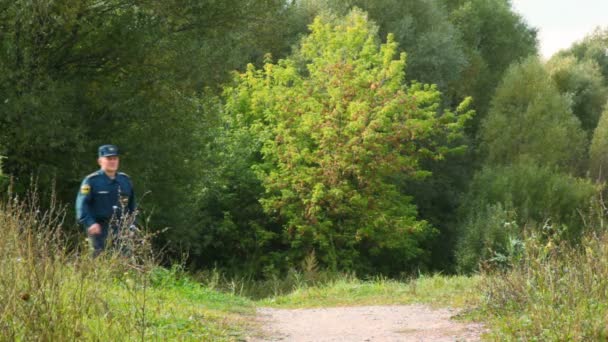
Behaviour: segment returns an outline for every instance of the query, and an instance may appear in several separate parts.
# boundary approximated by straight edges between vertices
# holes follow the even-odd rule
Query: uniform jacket
[[[128,214],[135,212],[135,196],[132,184],[129,176],[124,173],[118,172],[114,179],[109,178],[102,169],[85,177],[81,184],[76,201],[76,214],[78,222],[84,226],[85,230],[93,224],[98,223],[106,227],[112,219],[120,220],[123,210]]]

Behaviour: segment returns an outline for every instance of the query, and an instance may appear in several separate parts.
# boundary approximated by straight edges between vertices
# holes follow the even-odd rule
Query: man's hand
[[[101,228],[100,224],[96,223],[92,225],[87,229],[88,234],[91,235],[100,235],[101,233]]]
[[[133,224],[129,226],[128,232],[128,236],[131,238],[133,238],[136,234],[140,232],[140,230]]]

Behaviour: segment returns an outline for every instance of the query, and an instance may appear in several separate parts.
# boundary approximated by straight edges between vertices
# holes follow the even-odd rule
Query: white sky
[[[580,40],[599,26],[604,28],[608,27],[608,0],[512,0],[514,10],[521,15],[529,25],[538,29],[539,48],[541,56],[548,58],[559,50],[570,47],[573,42]]]

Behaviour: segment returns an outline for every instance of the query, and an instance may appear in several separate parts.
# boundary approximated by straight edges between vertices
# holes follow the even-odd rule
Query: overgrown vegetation
[[[380,277],[362,281],[353,276],[325,272],[319,268],[314,256],[307,258],[302,272],[293,270],[288,277],[263,280],[229,278],[218,272],[199,274],[197,283],[177,265],[169,269],[158,266],[148,246],[131,246],[129,254],[123,254],[124,249],[111,250],[93,259],[84,245],[69,251],[61,229],[64,211],[55,206],[45,213],[37,210],[37,199],[33,196],[21,201],[14,197],[0,204],[0,231],[4,237],[0,243],[0,316],[1,326],[0,339],[13,340],[29,339],[54,340],[76,339],[81,340],[138,340],[161,339],[233,341],[258,333],[251,319],[255,305],[294,306],[385,304],[426,303],[462,307],[470,303],[478,279],[465,277],[446,278],[441,276],[425,277],[403,282]],[[255,303],[245,297],[261,299]]]
[[[491,259],[512,253],[512,241],[520,239],[522,232],[521,227],[537,228],[551,231],[568,241],[577,241],[585,229],[585,218],[596,201],[595,197],[598,193],[599,188],[589,181],[559,173],[548,167],[540,167],[535,164],[520,163],[504,167],[487,167],[480,171],[472,182],[468,195],[463,199],[461,216],[463,220],[457,252],[460,271],[470,272],[476,270],[480,262],[485,262]]]
[[[606,321],[608,313],[607,299],[608,255],[608,236],[603,228],[600,232],[588,232],[577,247],[553,238],[541,238],[537,232],[529,232],[521,242],[522,246],[518,254],[514,255],[508,261],[512,268],[503,272],[494,272],[482,278],[481,285],[484,295],[483,313],[490,316],[489,322],[493,329],[489,337],[498,340],[569,340],[573,341],[594,340],[605,340],[608,336]]]
[[[0,270],[0,340],[147,340],[152,339],[209,340],[232,340],[243,333],[247,325],[245,317],[253,312],[251,302],[246,299],[216,292],[190,280],[177,265],[169,270],[157,266],[146,239],[139,240],[129,248],[129,255],[117,250],[92,259],[84,246],[69,248],[61,227],[64,211],[53,205],[49,211],[39,211],[34,196],[22,201],[14,197],[0,203]]]
[[[604,199],[608,142],[608,29],[600,29],[544,62],[537,56],[536,33],[512,8],[509,0],[278,0],[216,1],[60,0],[50,1],[0,0],[0,285],[0,330],[4,339],[233,339],[247,328],[239,314],[252,312],[254,304],[241,295],[272,305],[314,306],[319,301],[332,304],[397,303],[455,296],[479,282],[486,296],[482,309],[494,318],[496,339],[604,339],[605,252]],[[81,178],[92,171],[96,146],[111,142],[121,147],[125,171],[131,174],[138,194],[148,193],[140,209],[154,228],[155,249],[146,238],[139,258],[126,258],[114,252],[93,261],[85,255],[81,231],[72,221],[71,206]],[[182,268],[159,269],[155,255],[162,245],[166,263],[187,254],[186,267],[204,286],[181,274]],[[476,274],[475,278],[424,276],[434,272]],[[43,202],[27,197],[37,183]],[[13,194],[6,192],[11,177]]]
[[[514,61],[536,52],[535,34],[510,7],[507,0],[325,1],[165,1],[161,3],[129,0],[95,1],[58,0],[47,3],[24,1],[0,1],[0,24],[4,33],[0,38],[0,154],[6,156],[3,170],[14,178],[15,191],[24,195],[33,175],[45,195],[55,186],[59,203],[71,203],[81,178],[95,169],[95,148],[102,143],[117,143],[123,152],[123,170],[131,175],[138,194],[148,193],[146,203],[139,208],[151,217],[152,226],[167,230],[156,240],[174,258],[187,252],[192,269],[218,267],[233,274],[246,273],[260,278],[286,272],[314,248],[321,262],[337,269],[396,275],[418,269],[453,270],[457,204],[474,168],[473,153],[462,148],[474,140],[480,120],[486,116],[488,103],[505,70]],[[282,164],[264,160],[264,170],[253,171],[263,158],[259,144],[226,128],[226,117],[238,111],[222,94],[236,85],[230,82],[232,70],[245,71],[249,62],[255,71],[273,65],[276,77],[281,69],[297,72],[285,78],[304,81],[308,87],[273,84],[275,95],[282,89],[300,92],[286,113],[313,112],[312,99],[325,106],[314,124],[371,109],[379,127],[344,131],[341,164],[331,172],[308,179],[298,172],[282,169]],[[324,25],[335,26],[356,7],[370,14],[360,26],[373,28],[367,36],[352,32],[332,41],[330,48],[316,57],[315,50],[330,46],[322,34],[336,29],[310,25],[318,16]],[[271,206],[289,197],[288,190],[296,196],[284,205],[308,207],[315,185],[323,203],[331,196],[335,209],[325,206],[313,216],[302,215],[302,209],[272,212]],[[343,156],[372,130],[378,146],[392,139],[385,149],[361,145],[360,154],[381,152],[372,164],[360,155],[357,164]],[[326,160],[319,168],[326,167],[327,144],[315,148],[316,140],[298,134],[284,146],[311,147],[310,156]],[[325,83],[321,73],[342,54],[342,45],[349,50],[348,59]],[[339,100],[331,90],[339,78],[348,75],[350,83],[338,87],[344,96]],[[289,185],[270,182],[260,172],[290,177]],[[384,66],[378,55],[380,44],[393,62]],[[406,104],[382,103],[396,91]],[[403,261],[397,266],[379,267],[387,257]],[[467,117],[470,109],[478,113],[467,124],[450,116]],[[393,163],[392,158],[405,150],[410,161]],[[368,182],[369,170],[376,169],[384,174]],[[66,231],[78,233],[69,214]],[[300,181],[312,190],[292,192]],[[284,130],[304,129],[302,122],[295,122]],[[317,72],[309,74],[306,64],[314,61]],[[332,238],[328,230],[345,229]],[[328,129],[317,132],[327,138],[332,134]],[[398,122],[416,117],[418,124]],[[403,52],[407,54],[407,63],[399,58]],[[384,138],[385,127],[394,130]],[[301,236],[286,231],[309,232]],[[382,120],[391,117],[391,126]],[[336,121],[331,129],[341,129]]]

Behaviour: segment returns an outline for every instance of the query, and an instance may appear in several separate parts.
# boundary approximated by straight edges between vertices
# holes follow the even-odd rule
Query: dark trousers
[[[125,243],[126,242],[119,239],[118,228],[116,227],[108,227],[108,225],[102,225],[101,234],[97,235],[88,235],[89,244],[91,251],[93,257],[96,257],[103,252],[106,248],[108,244],[108,239],[111,238],[112,240],[112,245],[113,249],[118,250],[124,255],[128,255],[130,250]]]
[[[107,225],[102,225],[101,234],[95,235],[88,234],[88,238],[89,244],[93,257],[98,256],[105,248],[109,230]]]

